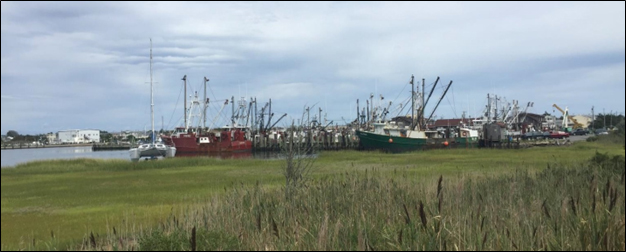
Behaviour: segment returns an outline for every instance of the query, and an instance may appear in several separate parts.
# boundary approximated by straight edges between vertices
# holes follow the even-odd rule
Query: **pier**
[[[130,150],[132,146],[128,145],[118,145],[100,144],[94,144],[92,147],[92,151],[107,151],[126,150]]]
[[[3,150],[8,150],[29,149],[34,149],[51,148],[55,148],[74,147],[89,147],[92,145],[90,144],[72,144],[50,145],[34,144],[20,143],[12,143],[10,144],[5,144],[1,146],[2,151]]]
[[[294,137],[294,141],[296,142],[298,148],[312,148],[318,150],[336,150],[358,150],[360,146],[358,137],[356,137],[356,134],[349,131],[336,132],[327,132],[321,131],[310,134],[306,133],[303,135]],[[274,134],[264,134],[255,135],[252,140],[253,144],[253,152],[272,152],[281,151],[283,147],[288,143],[286,138],[287,134],[279,133]]]

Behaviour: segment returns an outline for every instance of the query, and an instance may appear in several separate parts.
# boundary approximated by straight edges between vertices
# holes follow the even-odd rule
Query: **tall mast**
[[[155,143],[155,135],[154,130],[155,132],[154,119],[154,108],[153,89],[152,69],[152,41],[150,38],[150,75],[151,95],[151,121],[152,131],[151,135],[152,141],[153,146]]]
[[[203,128],[206,129],[206,122],[207,118],[206,114],[207,110],[209,104],[208,103],[206,90],[207,86],[207,82],[210,80],[208,78],[204,77],[204,116],[203,114],[204,121]]]
[[[411,100],[412,104],[411,109],[411,124],[410,126],[411,130],[414,130],[415,114],[414,115],[415,109],[415,97],[414,80],[414,76],[412,75],[411,79],[411,83],[410,81],[412,87],[411,92],[412,93]]]
[[[184,82],[184,118],[184,123],[185,131],[189,130],[188,129],[187,114],[187,87],[186,82],[187,76],[185,75],[182,79]]]
[[[422,82],[422,96],[421,94],[422,102],[422,106],[421,111],[423,111],[419,113],[421,117],[422,118],[417,118],[421,121],[422,127],[421,131],[422,130],[426,130],[428,123],[424,120],[425,118],[423,117],[425,117],[423,113],[425,106],[425,80],[423,77]]]
[[[491,123],[491,100],[489,92],[487,96],[488,97],[487,118],[487,122],[485,123]]]

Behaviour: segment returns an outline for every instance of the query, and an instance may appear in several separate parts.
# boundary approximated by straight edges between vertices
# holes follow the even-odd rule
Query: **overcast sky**
[[[209,97],[212,101],[208,117],[211,122],[225,100],[231,97],[256,97],[260,107],[271,98],[275,118],[287,112],[292,120],[300,117],[305,106],[321,107],[329,120],[341,123],[356,118],[356,100],[360,98],[362,106],[371,93],[382,95],[396,107],[410,96],[409,81],[412,75],[430,85],[440,76],[442,85],[454,80],[452,87],[436,112],[437,117],[461,117],[464,111],[473,116],[479,114],[485,105],[488,93],[520,101],[521,106],[534,101],[533,113],[553,112],[552,104],[570,108],[571,114],[590,114],[593,105],[597,113],[615,111],[623,113],[625,106],[625,2],[619,2],[431,2],[244,2],[131,2],[89,2],[9,2],[1,1],[1,132],[15,130],[23,134],[54,132],[66,129],[97,129],[111,131],[150,129],[150,37],[153,42],[153,70],[156,126],[170,129],[182,125],[183,103],[181,78],[187,74],[190,92],[203,92],[203,77],[209,78]],[[432,110],[445,85],[438,86],[427,111]],[[223,111],[218,124],[224,125],[231,112],[230,106]]]

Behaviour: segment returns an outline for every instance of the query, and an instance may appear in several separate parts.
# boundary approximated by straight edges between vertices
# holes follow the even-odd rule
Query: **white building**
[[[58,131],[56,139],[57,139],[57,143],[62,144],[70,144],[93,143],[100,143],[100,130],[67,130],[65,131]]]
[[[59,134],[56,134],[50,133],[46,135],[47,140],[49,144],[53,144],[57,143],[57,135]]]

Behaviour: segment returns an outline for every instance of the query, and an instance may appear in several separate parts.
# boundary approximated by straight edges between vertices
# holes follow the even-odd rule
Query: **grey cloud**
[[[182,117],[181,77],[188,74],[192,91],[200,91],[203,76],[211,78],[211,98],[220,100],[235,96],[256,96],[265,100],[272,97],[275,111],[299,114],[305,104],[324,103],[330,119],[353,118],[355,99],[364,99],[377,90],[390,100],[401,93],[412,73],[430,83],[438,76],[455,81],[449,100],[443,101],[437,115],[452,116],[482,104],[488,92],[498,92],[510,99],[534,101],[546,108],[557,101],[576,113],[586,113],[590,106],[623,107],[624,59],[624,3],[435,3],[371,2],[363,3],[260,3],[238,2],[182,3],[173,2],[85,3],[34,3],[2,2],[2,130],[18,127],[34,131],[45,121],[52,127],[86,127],[110,130],[128,127],[142,128],[149,119],[149,38],[153,38],[155,93],[158,113],[166,119]],[[591,82],[599,89],[612,90],[604,97],[597,91],[579,92],[575,89]],[[26,106],[8,97],[39,97]],[[54,117],[45,117],[38,111],[49,111]],[[50,99],[59,103],[49,107],[46,101]],[[67,115],[82,115],[79,120]]]

